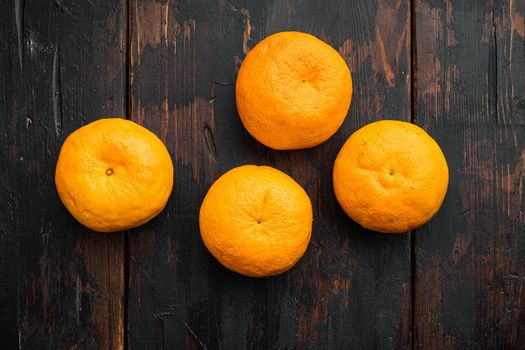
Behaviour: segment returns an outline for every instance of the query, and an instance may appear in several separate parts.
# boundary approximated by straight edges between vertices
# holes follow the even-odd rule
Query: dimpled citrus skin
[[[385,120],[368,124],[352,134],[343,146],[336,159],[333,171],[333,183],[336,196],[344,211],[355,221],[368,229],[385,233],[401,233],[419,227],[431,219],[439,209],[444,199],[448,185],[448,168],[446,160],[439,146],[423,129],[410,123],[398,121]]]
[[[246,165],[232,169],[218,179],[210,188],[202,204],[200,211],[200,232],[204,243],[213,256],[227,268],[247,276],[260,277],[280,274],[294,266],[306,250],[311,236],[312,224],[312,207],[308,195],[291,177],[276,169],[265,166]]]
[[[241,120],[248,132],[260,142],[273,149],[287,150],[313,147],[325,141],[337,131],[343,122],[350,106],[352,94],[352,81],[349,68],[338,52],[324,42],[309,34],[298,32],[281,32],[272,35],[263,40],[248,53],[240,68],[236,84],[236,103]]]
[[[150,220],[162,211],[170,195],[173,184],[173,165],[167,149],[159,138],[143,127],[128,120],[116,118],[98,120],[80,128],[67,137],[61,149],[56,169],[55,180],[58,193],[63,203],[73,216],[82,224],[96,231],[103,232],[119,231],[136,227]]]

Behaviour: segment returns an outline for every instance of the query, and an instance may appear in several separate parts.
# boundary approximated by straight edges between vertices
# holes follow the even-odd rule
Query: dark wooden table
[[[0,345],[2,349],[380,349],[525,349],[525,1],[351,0],[5,0],[0,2]],[[329,141],[313,149],[290,152],[274,151],[259,144],[244,130],[235,110],[234,93],[235,76],[247,51],[268,34],[287,29],[310,32],[335,47],[351,67],[354,83],[354,99],[343,127]],[[176,176],[173,194],[164,213],[144,226],[124,233],[95,234],[76,223],[59,201],[54,184],[54,168],[60,147],[67,135],[84,124],[102,117],[124,117],[148,127],[165,142],[174,160]],[[440,212],[428,225],[403,235],[383,235],[365,231],[345,216],[334,198],[331,179],[332,164],[341,145],[352,132],[366,123],[386,118],[410,121],[424,127],[441,145],[450,166],[450,188]],[[212,258],[201,242],[198,229],[198,208],[211,183],[230,168],[249,163],[272,165],[290,174],[306,189],[313,202],[315,220],[312,240],[305,256],[295,268],[281,276],[262,279],[249,278],[227,271]]]

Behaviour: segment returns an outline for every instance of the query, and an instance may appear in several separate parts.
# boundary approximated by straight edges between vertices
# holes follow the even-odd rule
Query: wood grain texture
[[[0,141],[2,166],[0,172],[0,306],[0,338],[3,349],[96,349],[122,349],[124,336],[124,283],[123,234],[106,235],[96,234],[83,228],[69,215],[57,196],[54,183],[55,164],[62,143],[67,135],[89,121],[108,116],[125,116],[125,77],[126,9],[121,1],[66,1],[9,0],[0,2]]]
[[[416,0],[412,3],[400,0],[252,0],[8,0],[0,2],[0,290],[0,339],[3,349],[180,349],[408,349],[525,349],[525,180],[525,0]],[[354,95],[349,115],[337,135],[314,149],[295,151],[273,151],[258,143],[245,131],[236,112],[234,86],[239,66],[250,49],[270,33],[294,29],[314,34],[337,49],[353,71]],[[166,143],[175,164],[175,186],[166,210],[151,222],[129,233],[95,234],[77,224],[61,204],[54,186],[54,171],[61,144],[74,129],[101,117],[124,117],[128,117],[152,130]],[[347,218],[335,200],[331,179],[333,160],[349,134],[368,122],[384,119],[414,120],[441,144],[450,166],[450,186],[443,208],[430,223],[408,235],[381,235],[364,230]],[[296,267],[281,276],[262,279],[247,278],[224,269],[206,250],[199,236],[198,213],[201,201],[212,182],[229,169],[242,164],[267,164],[287,172],[307,190],[314,208],[314,231],[308,251]]]
[[[405,1],[295,1],[189,0],[175,1],[133,0],[131,8],[131,89],[132,119],[154,131],[167,145],[175,164],[174,191],[165,211],[150,223],[130,233],[130,272],[128,317],[129,349],[158,348],[256,349],[263,348],[293,349],[407,348],[410,336],[410,243],[407,235],[389,236],[367,232],[347,218],[335,200],[331,180],[332,165],[339,148],[352,131],[371,121],[384,118],[410,120],[410,38],[409,7]],[[235,109],[234,86],[238,69],[247,52],[268,34],[285,30],[299,30],[311,33],[328,42],[340,52],[352,70],[354,82],[354,98],[348,118],[338,133],[327,142],[314,149],[290,152],[273,151],[256,142],[243,128]],[[206,250],[199,237],[198,214],[201,201],[212,182],[232,167],[250,163],[271,165],[288,173],[305,188],[313,202],[315,219],[312,241],[306,254],[295,268],[281,276],[263,279],[247,278],[228,271],[217,263]]]
[[[523,349],[525,345],[525,226],[524,218],[525,127],[525,22],[525,3],[521,1],[418,1],[416,5],[417,71],[417,124],[425,128],[442,146],[450,166],[450,183],[448,195],[438,216],[416,233],[416,264],[415,293],[416,347],[423,349]]]

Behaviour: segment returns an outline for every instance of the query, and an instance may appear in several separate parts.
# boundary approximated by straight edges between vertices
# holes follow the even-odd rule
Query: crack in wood
[[[62,125],[63,122],[62,111],[61,80],[60,51],[59,45],[57,40],[54,52],[53,60],[52,73],[52,77],[51,94],[53,115],[54,129],[56,136],[59,137],[61,133]]]
[[[25,43],[24,34],[24,20],[25,0],[15,0],[14,4],[15,6],[15,17],[17,36],[18,49],[19,63],[21,71],[23,70],[24,47]]]

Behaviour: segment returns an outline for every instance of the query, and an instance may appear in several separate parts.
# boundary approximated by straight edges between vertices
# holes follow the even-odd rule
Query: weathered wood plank
[[[523,348],[525,344],[525,227],[524,219],[525,126],[525,45],[525,1],[426,1],[418,0],[416,4],[417,70],[417,124],[428,130],[442,146],[450,166],[450,186],[444,205],[437,217],[416,233],[416,266],[415,293],[416,347],[423,349],[484,349]]]
[[[54,169],[60,146],[70,132],[92,120],[109,116],[125,116],[125,68],[126,16],[125,0],[64,1],[7,0],[0,2],[0,141],[2,165],[0,172],[0,305],[0,336],[3,348],[46,349],[79,348],[122,349],[124,336],[124,277],[123,234],[103,235],[90,232],[75,222],[59,201],[54,184]]]
[[[410,335],[410,252],[408,235],[390,236],[366,232],[348,219],[338,205],[333,194],[331,180],[332,164],[339,148],[351,132],[368,122],[383,118],[410,120],[409,7],[403,1],[297,1],[187,0],[175,1],[133,0],[132,5],[131,90],[133,119],[157,133],[166,143],[175,163],[175,187],[167,208],[157,219],[130,234],[129,349],[181,347],[219,349],[270,348],[407,348]],[[247,51],[268,34],[283,30],[303,30],[322,38],[339,50],[352,69],[354,82],[354,98],[349,116],[340,131],[326,143],[314,149],[292,152],[275,152],[260,145],[244,130],[235,110],[234,85],[238,68]],[[208,254],[199,237],[198,212],[201,201],[213,180],[232,167],[249,163],[272,165],[288,173],[304,186],[313,201],[315,217],[313,237],[308,251],[297,267],[282,276],[265,279],[247,278],[227,271]]]

